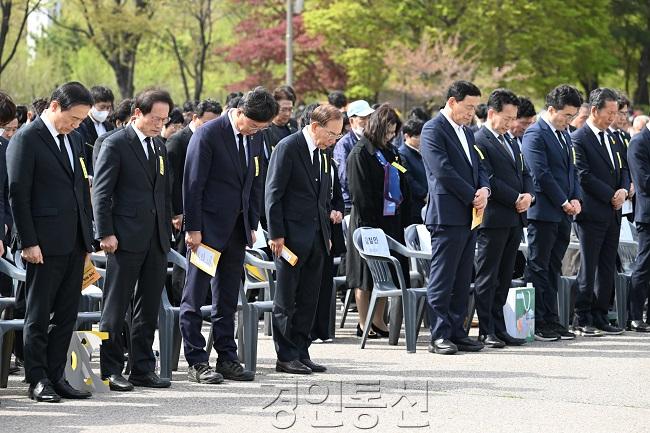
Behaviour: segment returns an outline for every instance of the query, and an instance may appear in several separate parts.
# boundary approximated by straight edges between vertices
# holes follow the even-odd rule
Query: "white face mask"
[[[4,134],[5,130],[4,128],[0,128],[0,136],[2,136]]]
[[[91,109],[91,114],[94,119],[100,123],[103,123],[107,118],[109,114],[109,111],[99,111],[93,106]]]
[[[357,137],[363,137],[364,128],[362,127],[358,128],[352,128],[353,131]]]

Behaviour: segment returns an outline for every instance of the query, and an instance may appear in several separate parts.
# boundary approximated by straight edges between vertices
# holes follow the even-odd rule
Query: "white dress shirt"
[[[236,146],[237,151],[239,152],[239,140],[238,135],[242,133],[238,130],[234,121],[234,111],[237,109],[232,109],[228,110],[227,114],[229,118],[234,134]],[[248,148],[247,144],[249,143],[250,137],[248,136],[243,136],[243,141],[246,158],[246,163],[248,166],[248,158],[249,160],[248,152]]]
[[[464,152],[471,166],[472,162],[470,153],[469,146],[463,127],[452,120],[447,114],[444,109],[441,112],[451,125],[455,132],[460,142]]]
[[[60,151],[60,146],[59,142],[58,135],[60,135],[48,118],[49,109],[42,114],[41,118],[46,127],[53,137],[56,144]],[[67,134],[64,137],[64,141],[66,148],[69,161],[73,172],[74,172],[74,166],[75,166],[73,158],[73,154],[69,140]]]

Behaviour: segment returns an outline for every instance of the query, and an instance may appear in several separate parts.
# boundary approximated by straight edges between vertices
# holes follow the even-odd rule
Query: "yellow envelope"
[[[96,269],[89,257],[87,257],[84,268],[83,274],[82,287],[82,291],[88,287],[98,281],[101,277],[101,276]]]
[[[472,217],[471,230],[475,229],[477,227],[482,223],[483,217],[483,211],[477,211],[474,207],[472,210]]]
[[[221,253],[214,249],[202,243],[201,243],[195,252],[194,250],[190,256],[190,263],[194,265],[198,268],[212,276],[215,276],[217,267]]]
[[[293,266],[295,266],[298,260],[298,257],[286,247],[286,245],[282,248],[281,257],[285,259],[287,262]]]

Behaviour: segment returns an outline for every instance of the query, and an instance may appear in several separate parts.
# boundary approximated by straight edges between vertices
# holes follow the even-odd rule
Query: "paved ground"
[[[270,337],[262,337],[259,346],[259,366],[255,383],[227,383],[213,386],[192,384],[186,380],[186,364],[181,364],[170,389],[154,391],[140,388],[131,393],[96,394],[91,400],[55,404],[34,403],[26,397],[26,387],[18,376],[12,376],[7,389],[0,389],[0,432],[137,432],[185,432],[189,431],[263,433],[285,429],[292,432],[351,432],[365,430],[376,432],[416,431],[479,432],[647,432],[650,415],[650,335],[633,334],[553,343],[534,343],[521,348],[487,349],[480,353],[449,356],[432,355],[426,351],[426,336],[420,336],[417,354],[407,354],[401,339],[399,346],[388,346],[386,340],[371,340],[364,351],[358,348],[358,340],[353,334],[353,318],[333,343],[313,345],[312,358],[329,365],[328,373],[299,378],[274,372],[274,352]]]

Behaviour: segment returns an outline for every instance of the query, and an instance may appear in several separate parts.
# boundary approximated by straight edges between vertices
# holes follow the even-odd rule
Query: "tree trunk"
[[[650,74],[650,45],[644,45],[641,51],[637,75],[637,87],[633,99],[635,105],[650,105],[650,100],[648,90],[648,77]]]
[[[580,78],[580,82],[583,87],[585,94],[587,98],[591,91],[599,87],[599,81],[597,76],[590,76],[588,77],[584,77]]]
[[[118,52],[108,61],[113,70],[122,98],[132,98],[134,94],[134,78],[135,56],[135,51],[127,50],[121,57]]]

